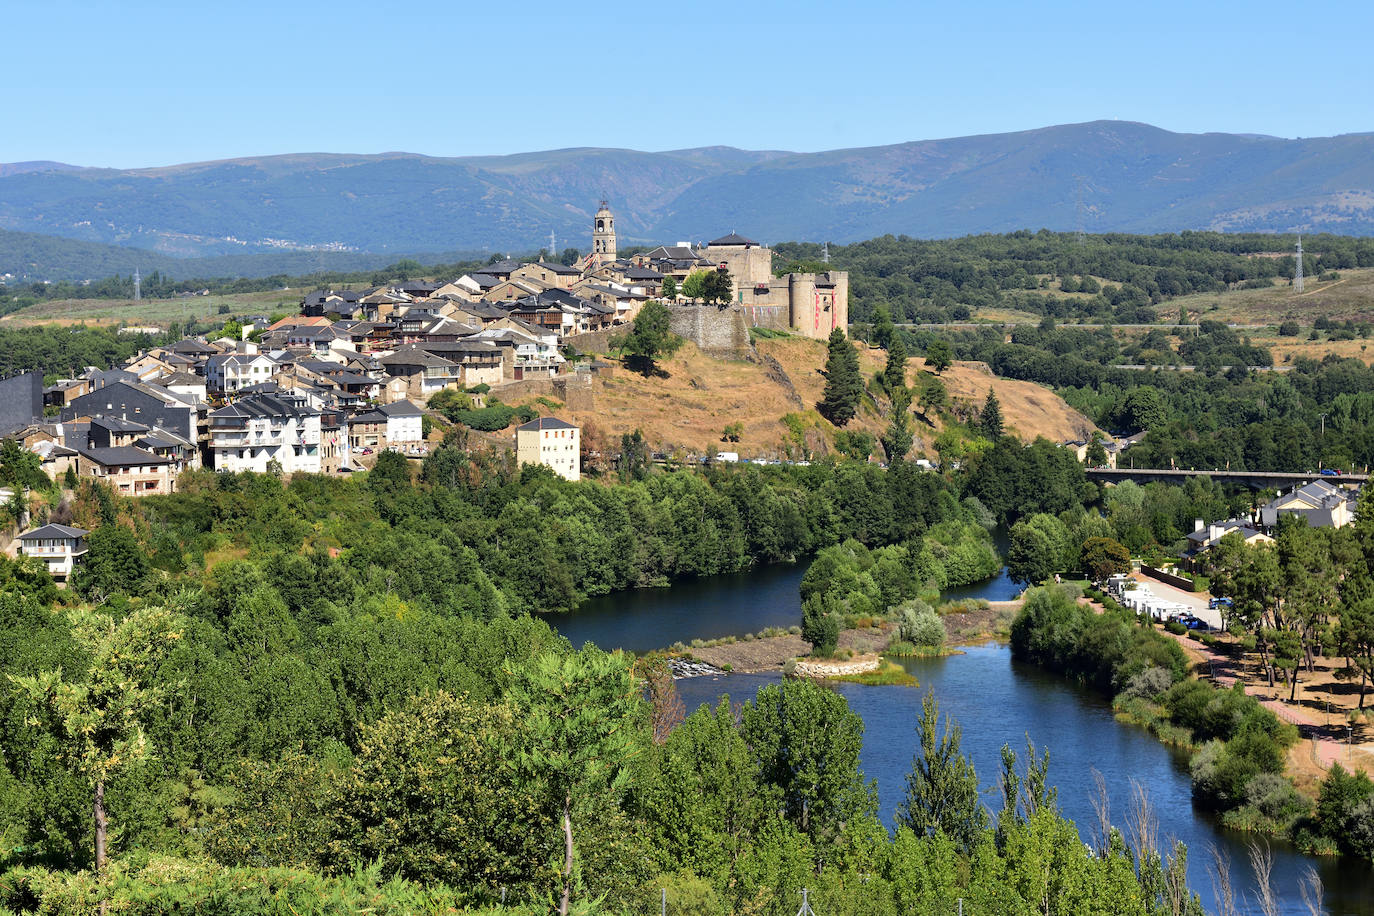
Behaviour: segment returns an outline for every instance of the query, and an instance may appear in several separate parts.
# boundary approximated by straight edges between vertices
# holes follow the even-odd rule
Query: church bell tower
[[[614,217],[609,209],[607,201],[602,200],[594,218],[593,231],[593,249],[592,260],[595,265],[616,260],[617,254],[617,244],[614,226]]]

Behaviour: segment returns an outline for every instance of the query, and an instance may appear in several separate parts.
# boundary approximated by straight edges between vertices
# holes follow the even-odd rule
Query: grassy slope
[[[1308,277],[1303,294],[1295,294],[1286,280],[1271,288],[1199,294],[1168,301],[1161,307],[1161,321],[1175,320],[1181,308],[1186,308],[1193,320],[1200,318],[1239,324],[1276,324],[1291,319],[1308,326],[1320,316],[1343,320],[1374,318],[1374,268],[1339,270],[1341,280],[1323,283]]]
[[[825,343],[801,338],[758,340],[757,349],[765,363],[714,359],[688,344],[662,365],[668,376],[648,378],[621,370],[614,377],[597,379],[594,410],[573,413],[579,423],[590,423],[609,436],[639,430],[658,448],[669,450],[676,447],[700,453],[712,448],[737,451],[744,457],[777,454],[787,431],[780,418],[789,413],[801,413],[809,424],[808,439],[814,450],[833,439],[834,429],[815,412],[815,403],[821,398],[824,380],[818,371],[825,360]],[[981,406],[990,387],[995,387],[1008,428],[1028,439],[1042,435],[1054,441],[1082,437],[1093,425],[1047,389],[1032,383],[994,378],[982,363],[959,363],[946,372],[943,379],[951,396]],[[850,426],[880,435],[886,425],[885,407],[869,403]],[[915,419],[916,453],[933,456],[932,446],[937,430]],[[868,379],[884,365],[883,350],[861,350],[861,366]],[[720,442],[722,428],[735,421],[745,426],[739,444]],[[913,381],[923,362],[915,358],[909,363],[908,378]],[[776,360],[782,374],[766,365],[766,358]]]

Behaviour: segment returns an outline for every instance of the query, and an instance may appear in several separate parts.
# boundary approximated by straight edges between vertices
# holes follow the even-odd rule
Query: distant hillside
[[[237,277],[303,276],[319,272],[371,271],[399,261],[404,254],[339,251],[275,251],[182,259],[157,251],[31,233],[0,230],[0,276],[11,275],[25,281],[78,281],[119,275],[128,277],[137,269],[146,277],[155,271],[174,280]],[[447,263],[473,259],[481,253],[452,251],[413,253],[428,263]]]
[[[818,153],[751,152],[721,147],[654,153],[609,149],[570,149],[497,157],[438,158],[406,153],[370,155],[296,154],[137,170],[65,169],[53,163],[0,168],[0,228],[152,250],[175,256],[239,254],[317,247],[383,253],[452,250],[535,250],[555,231],[559,247],[587,247],[591,214],[602,197],[611,201],[624,243],[707,239],[734,229],[767,242],[789,239],[852,241],[891,233],[933,238],[1041,227],[1063,230],[1151,232],[1203,229],[1374,234],[1374,133],[1296,140],[1248,135],[1174,133],[1131,122],[1103,121],[1028,131]]]

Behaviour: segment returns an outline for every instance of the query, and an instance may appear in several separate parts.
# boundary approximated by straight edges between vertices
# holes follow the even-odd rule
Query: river
[[[933,690],[943,712],[962,725],[964,751],[973,759],[992,809],[1003,743],[1023,755],[1027,732],[1038,746],[1050,748],[1050,780],[1059,790],[1059,804],[1087,841],[1096,822],[1090,800],[1093,767],[1107,778],[1113,824],[1125,824],[1133,779],[1145,787],[1158,818],[1160,840],[1181,839],[1189,849],[1188,880],[1210,911],[1214,911],[1208,849],[1213,844],[1230,856],[1237,888],[1249,887],[1251,878],[1246,849],[1247,836],[1226,830],[1192,804],[1186,759],[1139,728],[1116,722],[1107,699],[1060,677],[1014,661],[1007,647],[990,643],[946,658],[903,660],[921,688],[836,686],[866,724],[861,760],[866,777],[876,780],[883,819],[892,824],[915,751],[914,727],[925,690]],[[669,589],[629,592],[595,599],[573,614],[550,620],[577,645],[587,640],[603,647],[642,651],[696,638],[716,638],[800,622],[798,585],[806,564],[767,567],[746,573],[684,582]],[[1273,882],[1284,914],[1305,914],[1298,883],[1305,867],[1315,866],[1324,884],[1327,912],[1334,916],[1374,913],[1374,872],[1359,861],[1305,857],[1283,843],[1274,842]],[[688,712],[725,694],[737,701],[747,700],[777,676],[733,675],[677,681]],[[975,587],[950,592],[946,597],[1008,598],[1017,590],[1004,574]]]

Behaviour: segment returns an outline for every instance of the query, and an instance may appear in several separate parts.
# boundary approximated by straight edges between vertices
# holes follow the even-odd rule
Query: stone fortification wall
[[[713,305],[674,305],[669,307],[670,315],[670,327],[672,332],[696,344],[702,351],[714,355],[742,357],[748,353],[751,345],[744,311],[740,307],[732,306],[723,309]]]
[[[506,382],[491,391],[505,404],[517,404],[521,401],[541,397],[546,397],[564,403],[569,410],[588,411],[594,410],[594,391],[591,373],[581,372],[555,378],[540,378]]]
[[[581,353],[589,353],[604,354],[609,352],[611,337],[626,333],[632,325],[627,325],[590,332],[568,336],[563,342],[573,347]]]
[[[785,304],[773,305],[750,305],[746,304],[739,307],[743,312],[749,327],[759,327],[782,332],[787,332],[791,330],[789,322],[789,310]]]

